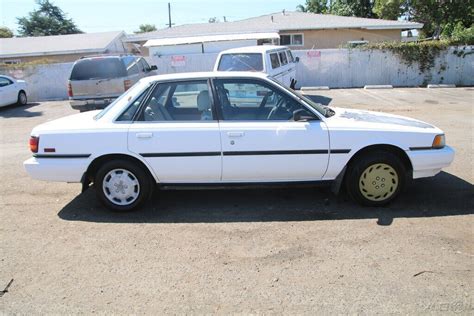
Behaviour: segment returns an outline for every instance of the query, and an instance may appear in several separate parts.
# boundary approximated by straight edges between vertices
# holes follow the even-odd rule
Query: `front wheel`
[[[123,212],[130,211],[136,209],[145,203],[150,194],[152,185],[149,175],[140,167],[130,161],[122,160],[118,160],[108,162],[101,166],[97,172],[95,178],[94,185],[98,199],[108,208],[114,211]]]
[[[24,91],[20,91],[18,95],[17,104],[20,105],[26,105],[27,103],[27,96],[25,92]]]
[[[406,169],[399,157],[389,152],[381,151],[376,151],[365,154],[358,158],[349,166],[346,178],[346,185],[348,193],[354,200],[363,205],[368,206],[382,206],[387,204],[398,196],[405,186],[406,180]]]

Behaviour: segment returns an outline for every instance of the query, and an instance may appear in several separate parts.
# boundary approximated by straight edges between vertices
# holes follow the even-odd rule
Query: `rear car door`
[[[208,80],[191,80],[189,81],[181,81],[158,83],[151,92],[136,119],[129,129],[128,142],[129,150],[141,156],[154,170],[161,183],[207,183],[221,181],[221,148],[219,126],[212,109],[212,97]]]
[[[223,165],[222,182],[258,182],[313,181],[322,179],[328,165],[329,153],[329,134],[325,123],[315,114],[282,89],[261,79],[237,79],[220,79],[214,81],[217,95],[219,100],[219,112],[221,116],[220,127],[223,155]],[[307,121],[293,121],[293,111],[301,110],[315,119]]]

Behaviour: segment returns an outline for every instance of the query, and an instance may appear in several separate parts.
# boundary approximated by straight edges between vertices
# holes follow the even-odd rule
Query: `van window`
[[[221,57],[218,68],[219,71],[263,71],[263,65],[262,54],[258,53],[238,53],[234,54],[225,54],[221,55]]]
[[[79,80],[102,79],[111,79],[116,78],[123,77],[127,76],[127,72],[124,65],[119,58],[92,58],[90,59],[84,59],[80,60],[75,63],[70,76],[70,80]]]
[[[279,54],[281,65],[286,65],[288,62],[287,57],[285,51],[281,51],[280,53],[279,51]]]
[[[292,63],[294,63],[294,58],[292,54],[291,50],[287,50],[286,52],[287,52],[289,62]]]
[[[276,68],[280,67],[280,63],[279,58],[277,54],[278,53],[271,53],[270,56],[271,63],[272,67],[272,69],[276,69]]]

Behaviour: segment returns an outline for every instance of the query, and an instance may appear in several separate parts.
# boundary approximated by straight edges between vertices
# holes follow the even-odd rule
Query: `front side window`
[[[279,52],[280,61],[282,65],[286,65],[288,62],[287,57],[285,51],[281,51],[283,52]]]
[[[277,53],[271,53],[270,56],[270,58],[272,69],[276,69],[276,68],[280,67],[280,63],[279,58]]]
[[[237,121],[288,121],[292,120],[294,111],[304,109],[308,115],[312,115],[306,108],[285,93],[274,87],[258,80],[244,79],[224,79],[222,80],[216,80],[216,91],[220,102],[221,112],[224,120]]]
[[[160,83],[154,90],[138,119],[140,121],[150,121],[154,122],[165,121],[208,121],[214,119],[211,106],[212,100],[207,80],[194,81],[165,83]]]
[[[263,63],[262,54],[258,53],[237,53],[233,54],[225,54],[221,55],[221,56],[218,68],[219,71],[263,71]]]
[[[8,86],[8,85],[12,84],[12,80],[11,82],[8,78],[2,77],[0,77],[0,87]]]
[[[291,50],[287,50],[286,52],[287,52],[289,62],[292,63],[294,62],[294,58],[292,54]]]

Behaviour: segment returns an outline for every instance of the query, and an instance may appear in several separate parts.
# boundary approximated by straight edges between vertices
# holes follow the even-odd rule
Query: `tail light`
[[[68,95],[69,97],[73,97],[73,92],[71,83],[68,83]]]
[[[39,144],[39,137],[35,136],[31,136],[29,140],[29,145],[31,152],[36,153],[38,152]]]
[[[124,80],[124,90],[127,91],[132,85],[132,84],[131,80]]]

